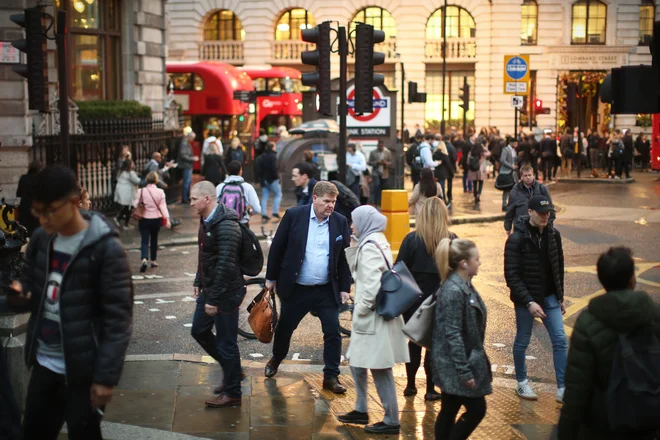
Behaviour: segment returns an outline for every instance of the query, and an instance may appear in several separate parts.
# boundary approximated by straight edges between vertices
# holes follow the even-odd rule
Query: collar
[[[329,218],[331,217],[327,217],[326,219],[319,223],[314,208],[312,204],[310,204],[310,223],[312,220],[316,221],[316,224],[321,225],[323,225],[329,222]]]
[[[206,219],[204,219],[204,222],[207,223],[213,218],[218,208],[218,206],[217,204]]]

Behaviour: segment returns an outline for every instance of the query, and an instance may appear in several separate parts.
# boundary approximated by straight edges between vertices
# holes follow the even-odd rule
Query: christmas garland
[[[559,107],[557,124],[560,129],[565,127],[568,119],[567,98],[567,89],[569,83],[582,84],[581,90],[578,90],[579,98],[588,97],[594,97],[598,92],[599,85],[602,84],[607,74],[606,72],[599,72],[590,71],[586,72],[573,72],[563,73],[560,77],[558,88],[558,107]],[[608,126],[611,119],[610,110],[610,105],[605,105],[605,117],[601,124],[604,126]]]

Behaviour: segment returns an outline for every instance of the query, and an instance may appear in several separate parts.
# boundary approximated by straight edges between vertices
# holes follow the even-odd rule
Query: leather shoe
[[[338,377],[333,377],[335,378],[324,379],[323,385],[323,389],[328,390],[336,394],[343,394],[347,391],[345,387],[340,384]]]
[[[430,392],[426,393],[424,397],[425,401],[436,401],[441,399],[442,397],[442,395],[441,394],[434,391],[432,392]]]
[[[271,358],[267,364],[265,368],[265,377],[270,378],[274,377],[277,373],[279,365],[280,365],[281,361],[278,361],[274,359],[276,358]]]
[[[365,426],[365,432],[375,434],[400,434],[400,425],[388,425],[383,422],[379,422],[374,424]]]
[[[222,394],[218,396],[208,400],[205,403],[206,406],[212,408],[219,408],[240,406],[243,400],[239,397],[235,398],[236,397],[231,397],[225,394]]]
[[[403,392],[403,395],[407,397],[416,395],[417,393],[418,392],[416,387],[411,387],[409,386],[405,388]]]
[[[337,416],[338,420],[343,423],[357,424],[361,424],[365,425],[368,424],[369,420],[368,413],[360,412],[353,410],[354,411]]]

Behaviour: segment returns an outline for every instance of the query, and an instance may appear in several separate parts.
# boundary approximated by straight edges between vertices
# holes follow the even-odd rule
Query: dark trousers
[[[554,163],[554,157],[550,156],[552,157],[542,157],[541,162],[541,171],[543,175],[543,179],[545,183],[546,182],[552,178],[552,171]]]
[[[21,437],[21,417],[19,409],[13,390],[10,378],[4,349],[0,346],[0,439],[13,440],[19,440]]]
[[[80,387],[67,387],[65,377],[37,364],[33,369],[28,388],[23,426],[24,430],[24,440],[56,440],[65,421],[68,429],[68,438],[74,440],[102,440],[100,425],[101,417],[91,406],[90,391],[91,385]]]
[[[483,180],[476,180],[474,181],[473,182],[473,192],[475,199],[481,195],[483,188]]]
[[[630,171],[631,165],[628,161],[620,160],[616,160],[615,163],[616,175],[620,177],[622,177],[622,176],[625,171],[625,174],[626,178],[630,178]]]
[[[577,172],[577,177],[580,178],[581,176],[581,172],[583,160],[583,155],[580,153],[574,155],[573,160],[573,167]]]
[[[472,181],[468,179],[467,168],[466,166],[466,168],[463,172],[463,186],[464,192],[472,191]]]
[[[207,353],[219,363],[223,370],[223,380],[224,388],[223,393],[231,397],[241,397],[241,362],[239,349],[237,341],[238,318],[239,314],[238,310],[228,313],[219,312],[213,317],[206,314],[204,309],[205,301],[205,296],[202,292],[197,299],[191,332],[192,336]],[[216,334],[214,336],[212,330],[215,325]]]
[[[281,301],[281,313],[274,337],[273,350],[273,356],[275,360],[280,361],[286,358],[289,350],[292,335],[301,321],[310,311],[314,311],[320,319],[324,336],[324,346],[323,357],[325,366],[323,370],[325,379],[337,377],[340,373],[339,367],[341,358],[341,350],[342,342],[339,330],[339,308],[330,283],[320,286],[304,286],[296,284],[290,297]]]
[[[150,247],[151,261],[156,261],[158,248],[158,237],[162,222],[161,218],[154,219],[141,219],[138,224],[139,231],[141,236],[141,259],[148,259],[149,255],[148,251]]]
[[[353,192],[358,199],[359,200],[361,195],[360,186],[360,181],[358,177],[353,183],[349,185],[349,189]]]
[[[415,387],[416,383],[415,379],[418,370],[421,364],[422,352],[422,347],[412,342],[409,342],[408,347],[409,348],[410,362],[406,363],[407,387]],[[431,357],[428,350],[425,350],[424,360],[424,364],[423,364],[426,377],[426,392],[430,393],[435,391],[432,376]]]
[[[452,201],[453,191],[453,177],[451,174],[447,179],[447,180],[446,184],[447,188],[445,195],[445,199],[448,204]],[[443,190],[444,192],[444,188],[443,186]]]
[[[381,176],[377,174],[372,175],[373,180],[371,186],[371,194],[372,200],[374,205],[379,206],[381,205],[381,200],[382,190],[389,189],[388,182],[389,179],[385,179]]]
[[[462,397],[443,393],[441,410],[436,420],[435,427],[435,440],[463,440],[468,439],[469,435],[473,432],[485,416],[486,412],[486,401],[485,397],[473,398]],[[462,405],[465,406],[466,412],[456,421],[456,416]]]
[[[128,206],[120,205],[121,206],[121,210],[117,216],[117,220],[119,223],[124,222],[125,226],[128,226],[131,217],[131,213],[133,208],[132,206]]]

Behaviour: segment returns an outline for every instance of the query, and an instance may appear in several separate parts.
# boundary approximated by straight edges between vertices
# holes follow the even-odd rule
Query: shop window
[[[360,10],[353,18],[350,25],[350,30],[353,30],[358,22],[364,23],[373,26],[375,30],[380,30],[384,31],[386,40],[389,39],[396,38],[396,24],[394,19],[390,12],[385,9],[378,7],[367,7],[367,8]]]
[[[301,31],[305,29],[310,29],[315,27],[316,23],[312,15],[307,10],[300,8],[295,8],[283,13],[276,26],[275,33],[275,40],[279,41],[288,40],[301,40]]]
[[[471,96],[470,107],[466,115],[466,119],[469,126],[472,126],[474,122],[474,109],[475,71],[448,71],[446,79],[446,94],[444,98],[445,103],[444,110],[444,115],[448,126],[462,127],[463,119],[463,108],[459,106],[462,102],[459,98],[460,88],[462,88],[464,77],[466,77],[471,90]],[[425,105],[425,115],[426,127],[432,130],[439,130],[440,121],[442,120],[442,70],[433,69],[426,72],[425,90],[427,94],[427,101]]]

